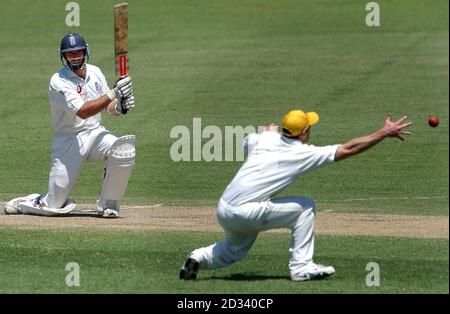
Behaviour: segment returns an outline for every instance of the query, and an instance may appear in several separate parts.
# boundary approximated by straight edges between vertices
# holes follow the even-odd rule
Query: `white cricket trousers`
[[[82,165],[86,162],[104,162],[109,149],[118,137],[101,126],[93,130],[89,130],[74,134],[60,134],[54,137],[52,148],[51,167],[49,177],[49,181],[48,192],[43,199],[45,205],[52,208],[61,208],[66,202],[81,171]]]
[[[258,233],[262,231],[279,228],[289,228],[292,232],[292,238],[289,250],[290,254],[289,268],[291,275],[300,272],[309,264],[313,262],[314,242],[314,228],[315,206],[314,200],[304,197],[284,197],[262,202],[252,202],[236,207],[229,206],[222,198],[218,203],[217,220],[224,230],[225,239],[212,245],[194,250],[188,255],[200,262],[200,268],[211,269],[224,267],[241,260],[246,256],[257,237]]]

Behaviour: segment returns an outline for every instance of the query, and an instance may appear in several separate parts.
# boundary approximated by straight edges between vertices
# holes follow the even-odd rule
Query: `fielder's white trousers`
[[[46,206],[53,208],[61,208],[66,202],[81,171],[82,165],[86,162],[104,162],[108,151],[118,137],[101,126],[93,130],[84,131],[76,134],[62,134],[58,135],[54,138],[52,148],[51,167],[49,177],[49,182],[48,193],[44,196],[42,200]]]
[[[212,245],[194,250],[188,255],[200,262],[200,268],[207,268],[211,269],[224,267],[241,260],[247,255],[259,232],[279,228],[288,228],[292,230],[292,238],[289,250],[290,254],[289,267],[291,274],[301,272],[313,261],[314,243],[314,228],[315,206],[314,200],[304,197],[283,197],[268,201],[248,203],[237,207],[229,206],[222,198],[218,205],[217,218],[225,233],[225,239]]]

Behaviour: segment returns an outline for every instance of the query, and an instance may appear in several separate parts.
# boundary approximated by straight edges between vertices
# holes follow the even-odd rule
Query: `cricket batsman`
[[[70,212],[75,207],[75,203],[68,198],[85,162],[104,163],[104,175],[97,209],[100,216],[107,218],[119,217],[120,204],[124,195],[135,159],[135,140],[134,135],[118,137],[100,125],[102,111],[106,110],[110,115],[117,116],[124,114],[134,107],[134,99],[132,87],[132,79],[128,76],[119,78],[111,90],[108,86],[105,77],[99,68],[88,63],[89,57],[89,48],[82,36],[75,33],[70,33],[62,38],[59,51],[63,67],[51,77],[48,91],[54,134],[52,146],[50,175],[49,173],[48,193],[30,195],[13,199],[6,204],[5,214],[29,214],[45,216],[61,215]]]
[[[335,273],[334,267],[317,264],[313,261],[315,204],[313,199],[301,196],[272,198],[277,194],[287,188],[294,180],[315,169],[363,152],[389,137],[396,137],[403,140],[402,135],[411,135],[411,133],[403,130],[411,125],[411,122],[404,123],[407,117],[405,116],[394,122],[388,114],[383,127],[371,134],[353,139],[344,144],[319,147],[307,144],[313,127],[320,119],[316,112],[305,112],[301,110],[291,110],[282,118],[282,134],[279,134],[273,126],[260,134],[251,134],[244,139],[244,147],[248,154],[247,159],[223,193],[218,203],[217,212],[217,219],[224,231],[224,241],[194,250],[187,257],[181,268],[180,279],[196,279],[200,269],[214,269],[228,266],[243,259],[251,248],[259,232],[277,228],[289,228],[292,232],[292,238],[289,250],[290,256],[289,264],[290,278],[294,281],[304,281],[323,278]]]

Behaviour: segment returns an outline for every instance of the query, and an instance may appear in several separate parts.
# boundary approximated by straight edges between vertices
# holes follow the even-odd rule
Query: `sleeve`
[[[332,145],[324,146],[318,146],[303,144],[300,152],[299,153],[300,164],[299,165],[299,170],[303,172],[310,171],[329,164],[334,162],[336,152],[338,148],[341,144]]]
[[[244,151],[244,153],[248,154],[252,151],[254,147],[257,143],[260,135],[256,133],[253,133],[246,136],[243,141]]]
[[[83,106],[84,102],[80,95],[67,83],[62,81],[56,83],[53,77],[50,83],[48,95],[49,95],[49,100],[52,105],[57,106],[61,108],[66,112],[70,114],[76,114],[81,107]]]

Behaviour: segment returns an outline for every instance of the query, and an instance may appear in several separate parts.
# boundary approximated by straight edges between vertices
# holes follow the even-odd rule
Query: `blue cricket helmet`
[[[73,71],[81,69],[85,66],[89,58],[89,51],[88,46],[82,36],[76,33],[69,33],[62,38],[59,51],[61,60],[64,66],[69,69]],[[77,64],[71,64],[67,59],[64,54],[70,51],[74,51],[77,50],[84,50],[84,56],[81,62]]]

